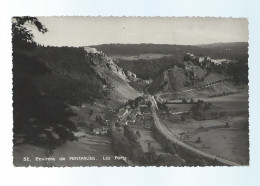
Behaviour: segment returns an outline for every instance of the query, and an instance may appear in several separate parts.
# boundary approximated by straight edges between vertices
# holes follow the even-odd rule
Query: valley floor
[[[206,101],[211,102],[215,106],[222,110],[222,111],[227,112],[225,116],[217,119],[205,120],[197,120],[190,118],[183,120],[181,119],[181,115],[171,115],[168,117],[164,115],[160,116],[162,121],[168,129],[174,133],[182,140],[204,152],[232,161],[245,165],[249,165],[249,135],[248,126],[249,128],[248,119],[249,118],[248,111],[248,95],[247,91],[242,93],[233,95],[225,96],[214,98],[202,98]],[[224,126],[228,121],[229,127]]]

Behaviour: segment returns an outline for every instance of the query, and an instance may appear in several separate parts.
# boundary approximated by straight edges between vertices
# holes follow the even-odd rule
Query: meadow
[[[205,152],[239,163],[247,165],[249,162],[249,139],[248,132],[249,134],[248,111],[248,93],[246,92],[237,94],[212,98],[202,98],[206,101],[211,102],[214,107],[223,112],[225,112],[225,115],[219,118],[210,120],[196,120],[186,115],[171,115],[168,117],[165,115],[160,117],[164,124],[181,139],[185,141],[191,145]],[[182,120],[182,116],[186,117],[188,119]],[[200,142],[195,142],[199,139],[200,137]],[[226,125],[228,122],[228,128]]]

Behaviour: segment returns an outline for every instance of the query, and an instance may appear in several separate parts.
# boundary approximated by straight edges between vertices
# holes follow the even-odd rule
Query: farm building
[[[101,134],[101,135],[108,134],[108,133],[110,129],[109,127],[97,127],[99,128],[94,128],[93,131],[93,133],[98,135]]]

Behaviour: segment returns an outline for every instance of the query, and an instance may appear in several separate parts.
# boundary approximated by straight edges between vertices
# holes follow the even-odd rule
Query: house
[[[97,127],[99,128],[94,128],[93,131],[94,134],[99,135],[99,134],[103,135],[108,134],[108,133],[110,129],[109,127]]]
[[[139,107],[142,108],[146,108],[149,107],[145,104],[140,104]]]
[[[139,121],[144,119],[144,115],[142,113],[138,113],[136,116],[136,120]]]

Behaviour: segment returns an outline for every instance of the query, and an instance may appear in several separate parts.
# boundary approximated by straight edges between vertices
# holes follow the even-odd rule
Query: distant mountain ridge
[[[95,45],[91,46],[102,52],[106,53],[108,56],[117,54],[126,55],[137,55],[145,53],[164,54],[170,54],[175,55],[178,61],[182,61],[183,55],[189,52],[194,54],[198,56],[202,55],[203,56],[208,56],[214,59],[217,58],[223,58],[231,60],[241,60],[247,63],[248,59],[248,42],[236,42],[232,43],[219,43],[203,45],[181,45],[159,44],[109,44]]]
[[[248,46],[248,42],[233,42],[227,43],[219,42],[219,43],[203,44],[195,45],[197,46],[205,48],[209,48],[222,47],[240,47],[238,46],[242,47],[246,45]]]

